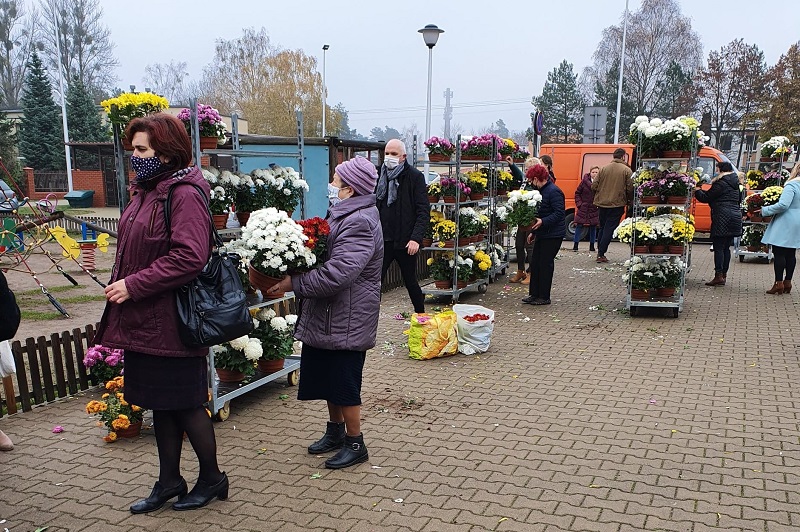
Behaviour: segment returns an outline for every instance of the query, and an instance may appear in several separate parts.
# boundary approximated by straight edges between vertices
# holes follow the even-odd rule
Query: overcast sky
[[[321,70],[323,44],[328,44],[326,73],[329,105],[342,102],[350,114],[350,127],[366,135],[373,126],[401,128],[415,123],[424,133],[428,53],[418,29],[432,23],[445,30],[433,52],[433,95],[432,134],[440,133],[443,126],[443,93],[448,86],[453,91],[454,121],[466,129],[486,127],[501,117],[512,131],[529,127],[530,97],[540,93],[548,72],[564,59],[574,64],[577,74],[589,63],[604,28],[620,21],[626,0],[581,0],[494,2],[471,0],[407,0],[403,2],[295,0],[270,0],[138,0],[134,3],[113,0],[100,0],[120,63],[118,85],[125,88],[134,83],[142,91],[144,67],[151,62],[188,61],[190,76],[198,79],[204,66],[213,59],[214,40],[240,37],[242,27],[266,28],[274,44],[318,55]],[[762,48],[770,66],[800,37],[800,10],[790,2],[777,9],[747,0],[680,1],[683,14],[689,16],[703,41],[704,55],[739,37]],[[630,0],[630,11],[638,9],[641,0]]]

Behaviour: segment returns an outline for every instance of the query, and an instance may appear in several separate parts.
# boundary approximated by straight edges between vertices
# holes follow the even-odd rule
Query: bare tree
[[[59,71],[68,80],[76,77],[97,96],[112,87],[116,79],[114,69],[119,64],[113,52],[115,46],[111,40],[109,30],[102,22],[102,10],[98,0],[40,0],[42,15],[41,46],[51,74],[57,83]],[[58,44],[61,52],[59,57]]]
[[[188,62],[170,60],[170,63],[158,63],[148,64],[145,68],[145,74],[142,80],[146,87],[167,99],[171,105],[188,105],[188,101],[186,91],[186,83],[188,80]]]
[[[636,108],[636,114],[651,114],[665,105],[670,93],[667,89],[669,85],[669,67],[674,61],[685,74],[695,72],[702,63],[702,46],[699,35],[692,29],[691,20],[681,14],[680,7],[676,0],[643,0],[640,10],[629,15],[625,57],[624,80],[624,94],[629,95]],[[621,23],[604,29],[602,38],[593,56],[594,63],[583,72],[582,87],[592,87],[598,82],[604,83],[608,72],[620,56],[623,28]]]
[[[793,140],[796,144],[800,144],[800,40],[790,46],[787,52],[781,56],[776,65],[769,70],[767,77],[768,85],[763,98],[758,116],[762,121],[760,136],[763,140],[775,135],[784,135]]]
[[[719,146],[723,131],[739,126],[743,119],[754,110],[756,101],[760,98],[763,91],[763,80],[767,71],[764,55],[757,46],[746,44],[742,38],[726,44],[718,51],[709,52],[707,65],[699,71],[698,88],[701,110],[705,113],[709,113],[711,118],[711,131],[714,137],[715,145]]]
[[[0,42],[2,46],[0,50],[0,97],[4,106],[10,108],[17,108],[20,104],[20,98],[27,66],[33,46],[36,33],[37,14],[35,10],[26,13],[25,4],[18,0],[8,0],[0,2]]]

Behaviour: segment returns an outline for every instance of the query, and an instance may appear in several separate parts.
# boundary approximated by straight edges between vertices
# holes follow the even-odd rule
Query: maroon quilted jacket
[[[121,216],[118,234],[116,259],[110,283],[124,278],[131,298],[121,304],[107,303],[95,340],[96,344],[155,355],[179,357],[207,355],[207,348],[188,348],[182,344],[178,334],[178,322],[174,290],[197,276],[209,259],[211,250],[210,235],[210,221],[205,200],[193,186],[183,185],[176,187],[172,194],[171,239],[167,230],[163,209],[168,189],[180,180],[200,185],[208,198],[210,190],[199,169],[195,167],[183,177],[168,177],[157,183],[153,189],[147,190],[136,184],[132,185],[133,197]]]
[[[574,217],[574,224],[599,226],[599,214],[598,207],[594,205],[594,193],[591,188],[592,183],[590,174],[585,174],[575,192],[575,199],[576,209]]]

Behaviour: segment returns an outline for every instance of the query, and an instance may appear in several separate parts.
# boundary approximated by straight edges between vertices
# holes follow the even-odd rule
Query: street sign
[[[589,144],[606,143],[607,106],[586,106],[584,113],[583,144]]]

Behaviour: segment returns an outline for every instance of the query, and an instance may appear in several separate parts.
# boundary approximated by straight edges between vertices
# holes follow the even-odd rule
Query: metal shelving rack
[[[255,374],[240,383],[221,383],[217,376],[214,363],[214,349],[210,347],[208,357],[210,397],[208,406],[216,420],[225,421],[230,413],[230,401],[238,396],[283,377],[287,378],[288,384],[294,386],[299,382],[300,357],[296,354],[286,358],[282,369],[274,373],[266,374],[256,370]],[[297,140],[297,151],[285,152],[266,152],[241,149],[238,127],[238,117],[235,113],[231,117],[232,128],[231,135],[232,149],[217,149],[201,151],[199,139],[199,124],[196,113],[197,105],[196,99],[190,103],[192,139],[195,160],[198,165],[202,156],[231,156],[233,170],[238,171],[240,157],[292,157],[298,160],[298,172],[302,178],[304,174],[304,143],[302,111],[296,110]],[[257,296],[249,301],[251,310],[278,304],[285,304],[295,297],[293,292],[287,292],[283,298],[264,300]],[[238,236],[240,229],[226,229],[219,232],[227,238]],[[305,218],[306,209],[305,194],[300,201],[301,217]]]
[[[746,258],[753,258],[765,260],[769,264],[774,258],[771,245],[767,245],[767,251],[750,251],[741,245],[741,239],[735,239],[733,256],[738,257],[740,262],[744,262]],[[791,169],[791,162],[782,157],[780,160],[775,162],[757,161],[749,161],[747,167],[748,171],[754,169],[767,169],[771,166],[775,166],[774,170],[784,170],[787,164]],[[742,222],[745,228],[749,226],[760,226],[765,228],[769,222],[761,221],[752,221],[749,217]],[[761,190],[749,190],[746,195],[748,195],[764,192]]]
[[[493,264],[484,276],[458,289],[456,272],[454,268],[451,289],[436,289],[432,281],[421,286],[423,294],[429,295],[451,297],[454,302],[458,302],[459,297],[462,293],[475,290],[483,295],[488,289],[488,285],[500,272],[504,273],[508,265],[508,254],[502,234],[496,226],[492,214],[488,232],[488,238],[468,245],[484,249],[487,253],[491,253],[494,245],[498,240],[502,241],[505,252],[499,264]],[[486,207],[493,214],[498,203],[497,196],[497,169],[499,165],[496,160],[498,146],[493,146],[494,160],[468,160],[469,165],[483,165],[489,169],[489,177],[486,198],[479,200],[461,201],[460,195],[456,195],[456,203],[445,203],[441,198],[437,203],[431,204],[431,208],[437,208],[444,213],[452,212],[452,218],[458,230],[460,226],[460,208],[469,206],[476,207]],[[456,140],[455,160],[434,163],[441,166],[447,166],[450,176],[459,176],[464,165],[460,148],[461,135]],[[424,252],[451,252],[455,255],[467,246],[459,246],[457,236],[454,240],[454,247],[444,248],[435,245],[421,248]],[[421,166],[416,148],[417,140],[414,135],[414,147],[412,153],[415,167]]]

